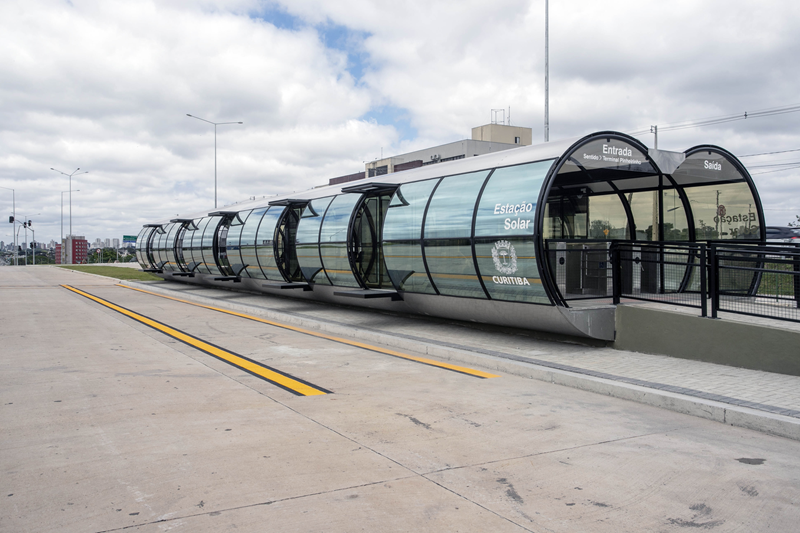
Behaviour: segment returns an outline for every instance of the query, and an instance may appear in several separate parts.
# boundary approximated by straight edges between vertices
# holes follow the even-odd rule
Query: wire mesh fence
[[[705,313],[707,292],[706,271],[706,244],[689,243],[685,244],[655,243],[614,243],[613,252],[616,267],[615,299],[623,298],[645,300],[699,308]]]
[[[615,304],[625,298],[698,308],[703,316],[717,317],[719,311],[795,321],[800,321],[800,246],[786,245],[644,242],[622,241],[603,242],[571,241],[547,241],[547,252],[552,275],[562,298],[566,301],[612,297]]]
[[[718,287],[711,291],[717,297],[713,307],[721,311],[795,321],[800,321],[800,248],[784,246],[765,246],[746,251],[740,248],[714,247],[715,268],[718,273]]]

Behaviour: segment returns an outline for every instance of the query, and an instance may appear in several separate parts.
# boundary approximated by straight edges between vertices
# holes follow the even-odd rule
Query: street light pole
[[[66,259],[66,253],[64,240],[63,233],[63,194],[66,192],[73,192],[71,191],[61,191],[61,264],[64,264]],[[74,192],[78,192],[81,190],[74,190]]]
[[[15,201],[15,190],[10,188],[0,187],[1,188],[7,190],[12,190],[12,216],[16,222]],[[12,234],[14,237],[14,262],[15,266],[18,266],[17,249],[17,245],[16,232],[14,232],[12,226]]]
[[[208,123],[214,125],[214,152],[215,162],[214,195],[214,208],[217,209],[217,132],[217,125],[244,124],[240,121],[236,122],[222,122],[218,123],[207,120],[187,113],[188,117],[194,118]]]
[[[71,193],[72,191],[71,186],[71,182],[72,176],[79,172],[80,168],[78,168],[70,174],[61,171],[51,167],[51,170],[58,172],[69,177],[69,226],[70,224],[69,231],[69,235],[72,235],[72,222],[71,201]],[[88,173],[88,171],[80,172],[80,174]]]

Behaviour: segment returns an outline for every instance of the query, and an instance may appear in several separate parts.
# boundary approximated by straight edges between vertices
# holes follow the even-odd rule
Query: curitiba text
[[[525,285],[530,285],[530,284],[527,278],[517,277],[493,276],[492,281],[496,284],[502,284]]]

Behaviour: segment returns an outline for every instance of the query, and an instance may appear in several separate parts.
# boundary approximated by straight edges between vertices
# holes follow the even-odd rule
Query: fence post
[[[615,242],[612,242],[611,247],[612,273],[612,281],[613,303],[615,305],[619,305],[621,298],[621,287],[622,279],[621,271],[622,267],[621,262],[621,256],[619,248],[619,243]]]
[[[705,244],[700,244],[700,285],[701,307],[701,317],[707,317],[707,298],[708,292],[706,267],[707,269],[707,249]]]
[[[794,295],[796,303],[796,307],[800,308],[800,246],[795,246],[795,254],[792,255],[793,259],[793,285]]]
[[[715,319],[718,318],[719,296],[719,280],[718,261],[716,245],[712,243],[709,246],[709,259],[710,263],[709,274],[709,288],[711,299],[711,318]]]

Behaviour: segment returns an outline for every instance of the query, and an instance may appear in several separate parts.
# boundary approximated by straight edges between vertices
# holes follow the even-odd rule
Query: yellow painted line
[[[445,369],[480,378],[495,378],[501,376],[474,369],[451,364],[427,358],[415,356],[392,350],[329,335],[265,319],[233,311],[168,296],[129,286],[118,284],[117,286],[171,300],[243,318],[324,339],[372,351]]]
[[[204,341],[198,338],[103,299],[67,285],[60,285],[67,289],[172,337],[193,347],[250,373],[297,395],[306,396],[323,395],[331,392],[267,366]]]

